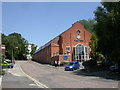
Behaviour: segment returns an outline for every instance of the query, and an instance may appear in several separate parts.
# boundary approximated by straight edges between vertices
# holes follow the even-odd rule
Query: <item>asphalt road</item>
[[[77,70],[75,71],[64,71],[64,67],[55,67],[50,65],[37,63],[38,62],[28,61],[21,61],[17,62],[21,67],[24,72],[29,76],[33,78],[41,84],[41,86],[51,88],[118,88],[118,81],[110,79],[101,78],[101,77],[92,76],[88,76],[76,74]]]
[[[2,86],[3,90],[5,89],[3,88],[43,88],[43,87],[39,85],[35,82],[29,78],[21,71],[21,66],[20,68],[19,63],[16,62],[15,66],[13,67],[15,68],[9,69],[3,69],[5,70],[5,74],[2,79]]]

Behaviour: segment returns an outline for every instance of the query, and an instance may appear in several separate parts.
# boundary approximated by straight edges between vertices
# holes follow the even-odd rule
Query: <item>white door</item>
[[[86,59],[85,56],[87,54],[85,48],[85,46],[80,44],[78,44],[77,46],[76,44],[74,51],[75,49],[74,54],[74,60],[79,61],[84,61]]]

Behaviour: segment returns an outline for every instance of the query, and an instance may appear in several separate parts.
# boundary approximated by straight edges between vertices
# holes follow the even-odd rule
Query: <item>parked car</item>
[[[11,63],[13,61],[8,59],[7,59],[5,60],[7,63]]]
[[[78,69],[79,69],[80,65],[79,62],[75,61],[74,62],[70,62],[69,64],[65,66],[65,71],[69,70],[72,71]]]
[[[5,60],[2,64],[2,68],[13,68],[14,66],[14,64],[7,63]]]
[[[112,62],[112,61],[106,59],[104,60],[103,60],[101,64],[104,66],[109,67],[114,64]]]
[[[112,71],[120,71],[120,69],[118,65],[119,64],[116,64],[111,66],[108,68]]]

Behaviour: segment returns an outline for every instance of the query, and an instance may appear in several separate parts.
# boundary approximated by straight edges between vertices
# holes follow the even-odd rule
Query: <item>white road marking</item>
[[[28,84],[31,86],[36,86],[36,84]]]

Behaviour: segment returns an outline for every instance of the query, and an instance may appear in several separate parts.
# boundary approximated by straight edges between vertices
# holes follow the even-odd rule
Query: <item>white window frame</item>
[[[71,50],[70,46],[66,46],[66,50],[68,52],[72,51]],[[67,49],[68,47],[69,49],[68,51]]]

